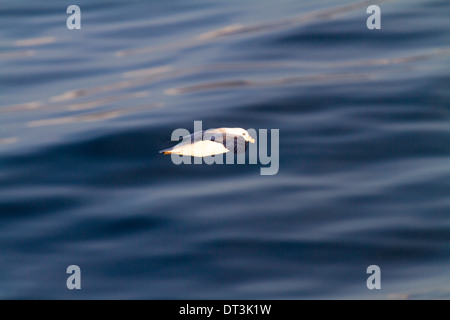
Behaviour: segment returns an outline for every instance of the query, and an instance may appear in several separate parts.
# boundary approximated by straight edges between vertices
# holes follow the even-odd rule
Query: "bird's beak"
[[[249,137],[249,141],[252,143],[255,143],[255,139],[251,137]]]

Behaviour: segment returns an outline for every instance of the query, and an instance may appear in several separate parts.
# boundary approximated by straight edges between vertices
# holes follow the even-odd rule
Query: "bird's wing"
[[[232,134],[221,128],[217,129],[210,129],[203,133],[203,140],[208,140],[223,144],[228,150],[236,154],[245,153],[248,148],[248,143],[245,138],[239,135]]]
[[[245,153],[248,148],[248,143],[243,137],[236,135],[232,136],[227,134],[226,139],[225,138],[222,142],[223,145],[229,150],[236,154],[238,154]]]

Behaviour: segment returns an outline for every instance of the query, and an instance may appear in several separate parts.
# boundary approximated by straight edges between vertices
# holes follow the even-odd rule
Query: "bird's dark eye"
[[[244,137],[246,134],[247,133],[243,133]]]

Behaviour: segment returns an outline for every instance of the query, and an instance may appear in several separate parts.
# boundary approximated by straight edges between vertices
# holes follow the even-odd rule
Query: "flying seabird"
[[[248,142],[254,143],[255,139],[251,137],[245,129],[239,128],[216,128],[218,129],[213,129],[198,131],[187,136],[182,137],[180,143],[171,148],[162,150],[159,152],[166,154],[174,154],[198,157],[203,157],[226,153],[231,151],[237,155],[246,151],[248,147]]]

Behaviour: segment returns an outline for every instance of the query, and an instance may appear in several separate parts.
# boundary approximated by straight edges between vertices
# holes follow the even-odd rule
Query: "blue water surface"
[[[77,0],[81,12],[81,30],[66,29],[67,8],[73,1],[48,0],[44,1],[3,0],[0,7],[0,299],[392,299],[450,299],[450,6],[447,0],[382,1],[204,0],[131,1],[119,0]],[[261,164],[223,165],[177,165],[157,151],[172,146],[171,132],[179,127],[192,131],[195,120],[201,120],[204,128],[231,127],[280,130],[279,171],[276,175],[260,175]],[[366,7],[374,3],[381,7],[381,30],[368,30]],[[82,290],[68,290],[66,268],[78,264],[82,274]],[[381,290],[368,290],[366,268],[372,264],[381,268]]]

